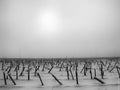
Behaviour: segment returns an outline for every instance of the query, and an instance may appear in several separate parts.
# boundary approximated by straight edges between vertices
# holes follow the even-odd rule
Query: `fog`
[[[98,57],[111,56],[119,56],[120,54],[120,4],[120,0],[0,0],[0,57],[22,57],[20,58],[29,57],[83,57],[95,57],[100,56]]]

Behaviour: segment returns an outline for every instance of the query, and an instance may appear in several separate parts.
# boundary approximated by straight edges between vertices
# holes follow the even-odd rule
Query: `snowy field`
[[[1,64],[3,63],[1,60],[0,67],[0,90],[28,90],[26,89],[33,90],[120,90],[120,85],[119,70],[119,68],[117,72],[116,66],[120,67],[119,66],[119,60],[115,61],[103,60],[103,68],[104,74],[102,79],[101,74],[101,70],[100,72],[99,68],[102,64],[98,61],[96,62],[92,62],[92,64],[91,64],[87,62],[86,67],[90,68],[91,65],[92,78],[91,79],[90,70],[88,69],[85,73],[84,71],[83,66],[84,68],[85,62],[78,62],[77,72],[78,76],[78,84],[76,84],[76,67],[74,63],[70,64],[69,62],[56,62],[53,64],[43,62],[41,63],[36,62],[32,63],[30,61],[29,66],[27,62],[24,65],[25,68],[22,76],[20,76],[21,70],[22,72],[23,66],[21,62],[20,62],[19,66],[18,75],[18,80],[16,80],[16,72],[15,68],[19,64],[14,61],[12,63],[13,64],[11,69],[9,72],[9,66],[11,66],[11,64],[10,62],[4,62],[4,65]],[[67,67],[67,65],[70,70],[70,65],[72,65],[71,68],[72,73],[71,75],[70,71],[68,76],[66,68]],[[13,80],[15,81],[16,85],[14,85],[14,84],[10,78],[9,76],[7,79],[8,71]],[[4,77],[3,73],[4,71],[6,76],[7,85],[5,85]],[[37,73],[39,73],[41,77],[42,81],[44,85],[42,85]],[[36,71],[36,76],[35,73],[35,66],[41,66],[38,68],[40,69]],[[94,79],[95,75],[94,73],[94,69],[96,69],[96,76],[99,80]],[[28,78],[28,65],[29,67],[30,71],[29,76],[29,81]],[[52,75],[52,74],[59,80],[57,81]],[[61,83],[57,82],[59,81],[63,84],[61,85],[59,84]],[[51,69],[51,68],[52,65],[55,66]],[[62,66],[61,70],[60,72],[60,68]],[[103,83],[99,82],[101,81],[105,83]],[[72,74],[73,74],[73,78],[72,79]],[[50,71],[50,73],[48,73],[49,71]],[[85,76],[84,73],[86,74]],[[109,64],[110,62],[110,66]],[[43,69],[44,67],[44,71]],[[82,70],[83,69],[83,72]],[[69,77],[69,80],[68,78]]]

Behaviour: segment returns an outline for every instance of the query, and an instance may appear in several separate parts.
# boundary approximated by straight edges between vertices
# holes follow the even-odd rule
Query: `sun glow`
[[[37,26],[39,30],[38,30],[42,35],[43,36],[48,38],[52,38],[58,35],[60,27],[59,28],[60,24],[60,19],[59,15],[56,11],[48,10],[44,10],[43,13],[42,11],[38,17],[37,22]]]

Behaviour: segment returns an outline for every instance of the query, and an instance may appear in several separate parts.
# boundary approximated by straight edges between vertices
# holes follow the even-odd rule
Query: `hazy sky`
[[[120,0],[0,0],[0,57],[67,57],[83,57],[104,56],[120,56],[120,4]]]

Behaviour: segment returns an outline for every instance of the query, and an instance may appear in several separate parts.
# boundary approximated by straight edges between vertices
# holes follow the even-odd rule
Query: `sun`
[[[45,12],[41,18],[41,26],[44,31],[45,29],[45,33],[50,34],[54,34],[56,32],[58,20],[57,19],[57,15],[56,17],[55,13],[51,12],[46,12],[46,14]]]
[[[39,32],[42,33],[43,36],[47,38],[48,36],[48,38],[52,38],[56,36],[59,32],[60,20],[59,16],[57,12],[53,10],[44,10],[44,11],[40,13],[38,18],[37,21],[37,27],[39,28]]]

